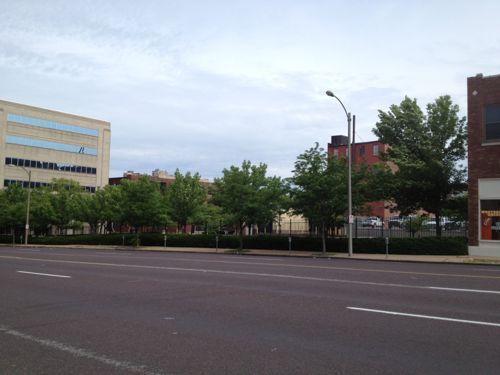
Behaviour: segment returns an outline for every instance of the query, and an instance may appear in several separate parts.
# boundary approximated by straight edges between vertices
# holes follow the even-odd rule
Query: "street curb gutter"
[[[500,258],[488,257],[452,256],[404,255],[366,254],[359,253],[355,254],[351,257],[343,253],[327,253],[302,251],[270,250],[244,249],[239,255],[235,249],[222,249],[206,248],[160,247],[129,247],[109,245],[41,245],[37,244],[31,245],[26,245],[20,244],[15,246],[17,248],[41,248],[64,249],[85,249],[100,250],[123,251],[138,252],[136,251],[179,253],[191,253],[212,254],[235,255],[264,256],[323,259],[342,259],[359,261],[394,262],[450,264],[477,265],[500,266]],[[0,247],[7,247],[12,248],[12,245],[6,244],[0,244]]]

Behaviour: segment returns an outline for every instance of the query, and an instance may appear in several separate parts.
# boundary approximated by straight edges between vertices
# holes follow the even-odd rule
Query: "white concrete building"
[[[20,183],[27,188],[29,176],[31,174],[31,187],[45,186],[57,177],[77,181],[87,191],[92,192],[108,183],[110,151],[110,123],[103,121],[11,102],[0,100],[0,166],[0,188],[16,183]]]

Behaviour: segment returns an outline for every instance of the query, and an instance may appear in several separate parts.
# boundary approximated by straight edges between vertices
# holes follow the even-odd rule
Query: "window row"
[[[8,121],[33,126],[75,133],[98,137],[98,130],[72,125],[65,124],[53,121],[36,118],[27,116],[19,115],[8,113],[7,119]]]
[[[68,172],[88,174],[96,174],[96,168],[92,167],[81,166],[64,163],[59,163],[39,161],[18,158],[6,157],[5,162],[6,165],[12,165],[32,168],[43,169]]]
[[[374,144],[372,150],[373,157],[374,156],[379,156],[380,152],[380,149],[378,144]],[[360,145],[358,149],[358,152],[360,157],[364,157],[366,154],[365,145]],[[337,148],[333,148],[333,156],[337,158],[338,158],[339,154],[339,149]]]
[[[97,150],[98,149],[84,146],[79,146],[36,139],[24,137],[15,136],[11,135],[7,135],[6,139],[6,143],[33,147],[49,149],[88,155],[95,156],[97,155]]]
[[[24,188],[28,188],[29,185],[32,189],[37,188],[49,186],[51,185],[50,183],[42,182],[30,181],[32,182],[21,180],[4,179],[4,186],[7,187],[11,185],[20,185]],[[86,192],[93,193],[95,193],[96,189],[95,187],[89,186],[81,186],[82,190]]]

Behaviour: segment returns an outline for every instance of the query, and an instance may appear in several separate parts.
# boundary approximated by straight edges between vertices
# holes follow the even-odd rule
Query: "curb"
[[[31,245],[17,244],[14,248],[41,248],[64,249],[87,249],[96,250],[125,251],[135,252],[139,251],[173,253],[184,253],[215,254],[230,255],[253,256],[270,256],[288,258],[301,258],[324,259],[332,260],[337,259],[360,261],[391,262],[450,264],[474,265],[489,266],[500,266],[500,258],[496,259],[484,259],[472,257],[460,256],[453,257],[445,256],[441,259],[419,258],[415,257],[426,257],[426,255],[418,256],[407,255],[408,259],[402,258],[391,258],[391,253],[387,258],[384,253],[374,258],[372,254],[356,254],[352,257],[338,253],[327,253],[324,255],[320,252],[301,252],[295,251],[293,252],[278,250],[246,249],[241,253],[236,253],[234,249],[221,248],[217,251],[213,248],[152,247],[138,247],[106,245],[47,245],[35,244]],[[0,247],[7,247],[12,248],[11,244],[0,244]],[[392,256],[401,257],[406,256],[393,254]]]

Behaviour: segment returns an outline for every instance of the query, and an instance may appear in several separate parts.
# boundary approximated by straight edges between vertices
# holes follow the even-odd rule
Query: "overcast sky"
[[[372,130],[378,118],[378,112],[402,101],[405,95],[416,98],[422,107],[442,94],[449,94],[466,115],[466,77],[481,73],[487,75],[500,74],[500,2],[496,0],[407,1],[267,0],[51,1],[0,0],[0,99],[22,103],[109,121],[112,131],[110,176],[120,176],[127,170],[150,173],[155,168],[196,172],[209,179],[220,176],[222,169],[246,161],[267,163],[270,174],[290,176],[296,156],[319,142],[325,149],[331,135],[347,133],[346,117],[339,103],[324,93],[331,89],[357,118],[356,141],[376,140]]]

